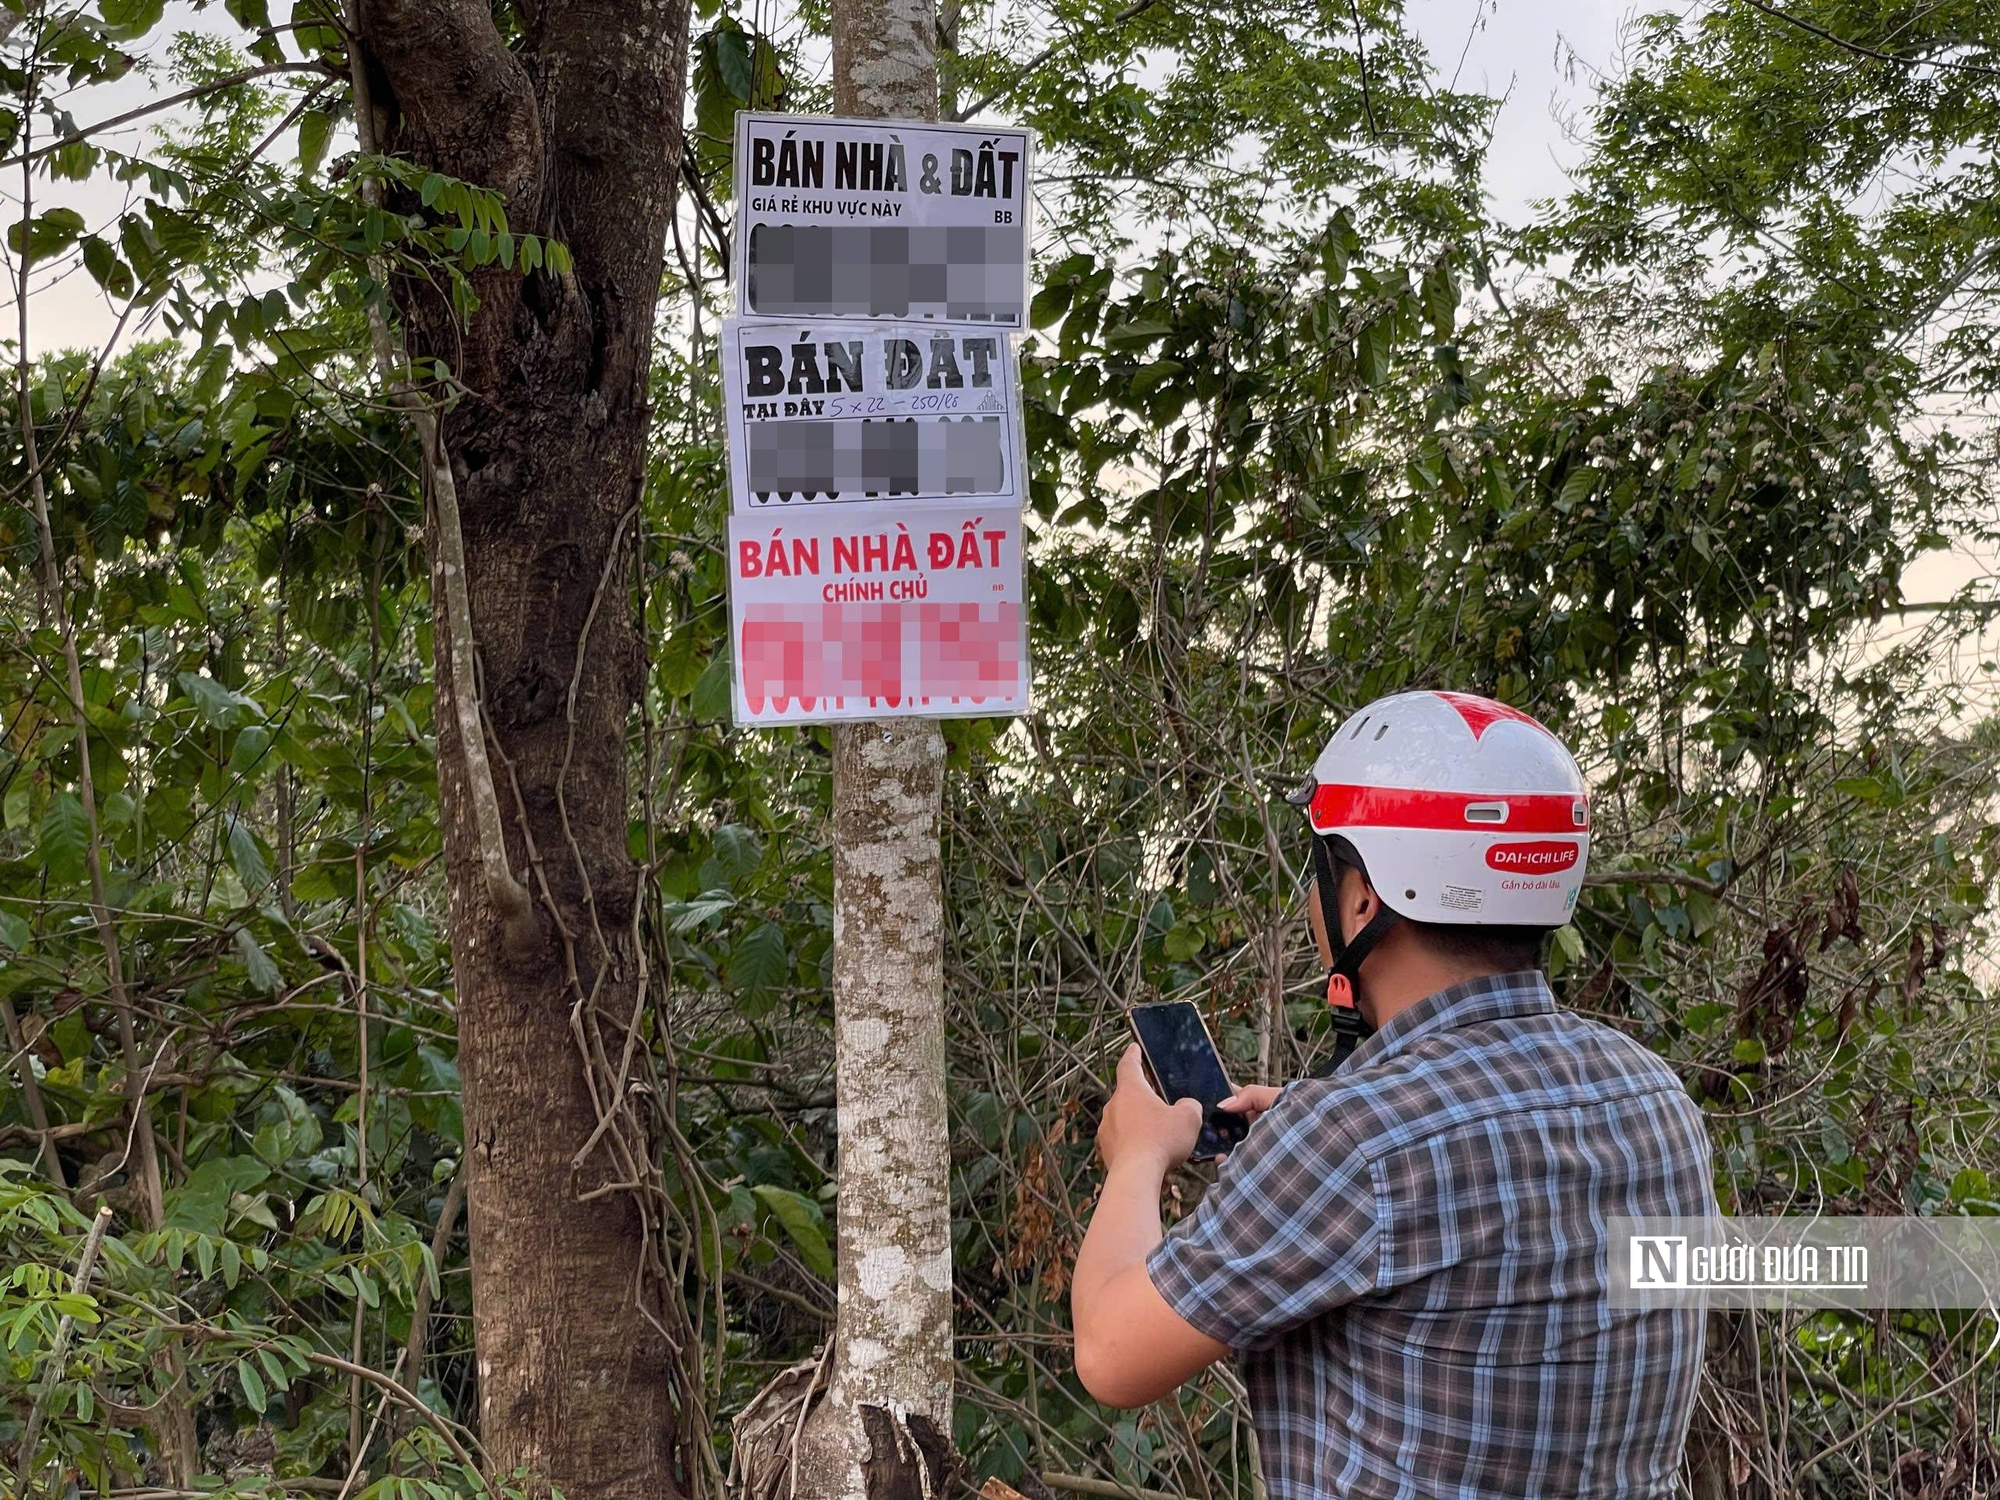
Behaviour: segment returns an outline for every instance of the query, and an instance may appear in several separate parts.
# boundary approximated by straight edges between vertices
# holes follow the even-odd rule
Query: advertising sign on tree
[[[892,502],[863,506],[822,506],[730,517],[729,558],[735,721],[744,726],[900,716],[955,717],[1023,712],[1028,701],[1019,509],[962,501],[945,504]]]
[[[723,325],[721,356],[734,511],[785,505],[859,500],[976,497],[1018,509],[1023,492],[1018,380],[1009,336],[945,326],[854,322],[768,322],[731,318]]]
[[[1027,129],[888,122],[745,112],[737,114],[734,187],[740,215],[734,253],[738,311],[749,317],[863,317],[978,324],[1017,330],[1026,328],[1029,190],[1033,136]]]

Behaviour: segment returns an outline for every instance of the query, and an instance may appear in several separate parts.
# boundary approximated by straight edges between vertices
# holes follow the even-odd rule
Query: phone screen
[[[1202,1161],[1225,1153],[1247,1134],[1248,1123],[1241,1117],[1215,1108],[1234,1092],[1198,1009],[1192,1003],[1179,1001],[1134,1006],[1128,1014],[1157,1086],[1168,1103],[1191,1097],[1202,1103],[1204,1125],[1191,1159]]]

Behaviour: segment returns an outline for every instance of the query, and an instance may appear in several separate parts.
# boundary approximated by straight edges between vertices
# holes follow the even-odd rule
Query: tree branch
[[[378,300],[371,300],[367,314],[376,364],[395,401],[409,414],[420,441],[425,481],[436,514],[438,573],[442,580],[451,669],[450,701],[456,720],[479,847],[483,887],[501,922],[511,952],[531,951],[537,935],[531,898],[509,867],[501,818],[483,730],[476,659],[455,477],[442,444],[435,411],[424,396],[399,375],[409,364]],[[349,52],[359,144],[366,155],[379,154],[372,96],[360,44],[351,42]],[[526,85],[515,60],[505,51],[482,6],[411,6],[433,25],[410,27],[412,37],[434,31],[456,12],[474,10],[508,69]],[[380,207],[380,182],[369,176],[360,185],[365,203]],[[346,18],[351,32],[360,32],[360,0],[347,0]],[[386,270],[380,259],[371,259],[370,273],[379,286],[386,286]],[[395,16],[398,6],[377,3],[370,11]]]
[[[1957,70],[1984,77],[2000,79],[2000,69],[1946,59],[1915,57],[1884,52],[1840,36],[1800,17],[1791,14],[1764,0],[1746,0],[1754,9],[1856,55],[1909,68],[1930,67]]]
[[[1590,886],[1657,884],[1698,891],[1713,896],[1721,896],[1727,888],[1726,882],[1717,882],[1675,871],[1649,870],[1612,870],[1586,873],[1583,884]]]
[[[432,1305],[430,1278],[422,1278],[417,1287],[404,1354],[403,1366],[413,1384],[421,1385],[428,1319]],[[430,1244],[433,1265],[441,1270],[451,1237],[464,1202],[466,1169],[462,1163],[450,1183]]]
[[[74,1322],[72,1315],[66,1314],[61,1318],[44,1370],[43,1387],[33,1406],[20,1443],[19,1457],[24,1500],[32,1500],[36,1485],[35,1448],[46,1412],[48,1398],[61,1382]],[[72,1295],[82,1295],[87,1291],[104,1235],[113,1212],[108,1204],[98,1209],[83,1247],[71,1287]]]
[[[453,1429],[456,1424],[432,1409],[398,1380],[371,1368],[340,1357],[311,1350],[294,1351],[288,1348],[286,1354],[294,1354],[317,1366],[359,1378],[382,1389],[438,1433],[451,1450],[455,1460],[469,1471],[478,1472],[480,1468]],[[168,1325],[172,1330],[206,1342],[240,1343],[250,1345],[252,1349],[268,1347],[268,1341],[202,1324],[177,1323]]]
[[[1365,115],[1371,140],[1379,141],[1380,135],[1373,106],[1365,47],[1365,31],[1357,0],[1349,0],[1356,35],[1359,75]]]
[[[66,133],[44,146],[0,161],[0,166],[13,166],[35,161],[104,132],[193,100],[267,76],[305,72],[328,76],[328,69],[318,61],[271,64],[241,70],[135,108],[124,113]]]
[[[14,1060],[29,1120],[36,1135],[50,1175],[58,1189],[66,1193],[68,1185],[50,1128],[31,1057],[9,995],[0,997],[0,1027],[4,1027],[5,1042]]]
[[[1082,39],[1083,33],[1078,33],[1047,46],[1014,70],[1013,82],[1017,83],[1048,61],[1060,51],[1075,44]],[[1161,0],[1134,0],[1114,15],[1103,29],[1124,24],[1157,5]],[[993,104],[1003,90],[989,92],[965,107],[953,112],[950,118],[957,122],[963,122]]]

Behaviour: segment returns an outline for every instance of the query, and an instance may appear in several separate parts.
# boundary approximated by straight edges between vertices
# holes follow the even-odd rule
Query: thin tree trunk
[[[934,722],[910,720],[848,726],[836,733],[834,769],[835,952],[834,977],[839,1199],[839,1292],[833,1370],[826,1399],[809,1419],[799,1451],[798,1494],[837,1500],[923,1500],[941,1494],[948,1461],[952,1383],[952,1269],[949,1230],[949,1165],[941,975],[942,914],[939,837],[943,739]]]
[[[431,284],[401,281],[393,288],[412,356],[446,361],[464,393],[439,422],[426,466],[448,472],[461,530],[467,641],[453,632],[456,560],[442,513],[430,525],[440,781],[464,1096],[466,1188],[482,1443],[501,1470],[524,1467],[576,1500],[664,1500],[685,1493],[691,1455],[673,1392],[685,1375],[664,1329],[683,1324],[646,1207],[657,1156],[636,1113],[600,1132],[600,1114],[631,1108],[615,1064],[643,999],[631,938],[639,877],[627,850],[627,722],[646,673],[629,601],[645,447],[653,317],[679,159],[688,0],[545,4],[523,11],[528,35],[517,50],[503,43],[484,0],[361,0],[358,20],[383,144],[420,165],[502,193],[511,230],[555,236],[571,250],[573,270],[560,276],[493,269],[473,275],[481,305],[463,325]],[[503,860],[483,837],[475,736],[484,732],[505,823]],[[519,884],[536,895],[532,925],[503,910]]]
[[[932,721],[906,720],[840,726],[834,744],[835,1036],[838,1100],[838,1310],[830,1391],[809,1420],[800,1445],[797,1493],[835,1500],[922,1500],[942,1495],[949,1465],[953,1368],[948,1138],[941,964],[943,924],[939,843],[943,737]],[[937,119],[936,18],[932,0],[835,0],[833,82],[835,112],[864,118]]]

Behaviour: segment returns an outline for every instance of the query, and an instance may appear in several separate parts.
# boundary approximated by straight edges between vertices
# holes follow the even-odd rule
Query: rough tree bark
[[[952,1381],[952,1277],[941,973],[942,913],[938,831],[943,743],[935,723],[911,720],[853,725],[836,732],[834,771],[835,951],[834,978],[839,1187],[838,1304],[832,1374],[826,1398],[809,1418],[799,1447],[798,1494],[837,1500],[924,1500],[941,1495],[948,1462]]]
[[[838,1309],[830,1389],[801,1436],[797,1494],[841,1500],[926,1500],[943,1494],[949,1455],[953,1360],[948,1146],[941,968],[943,920],[938,834],[944,741],[934,722],[907,720],[844,726],[836,731],[834,767],[835,945],[834,986],[839,1178]],[[834,0],[834,110],[843,115],[924,120],[937,119],[936,22],[933,0]]]
[[[631,934],[638,876],[627,851],[627,722],[646,670],[627,594],[643,472],[651,334],[679,159],[689,0],[553,0],[518,7],[526,35],[510,49],[483,0],[359,0],[359,31],[378,140],[398,156],[503,193],[510,229],[560,238],[574,258],[569,275],[480,273],[478,311],[462,325],[437,287],[405,280],[393,289],[412,356],[443,360],[462,389],[439,426],[458,497],[478,684],[454,671],[449,611],[435,611],[439,776],[456,977],[481,1438],[499,1468],[524,1466],[573,1497],[659,1499],[684,1492],[671,1348],[660,1330],[664,1287],[646,1273],[649,1246],[640,1209],[629,1192],[589,1193],[623,1174],[604,1149],[577,1159],[599,1121],[578,1028],[593,1017],[617,1048],[638,994]],[[532,934],[494,908],[455,707],[462,694],[479,698],[505,822],[506,865],[537,900]],[[436,520],[430,528],[434,598],[448,595]]]

